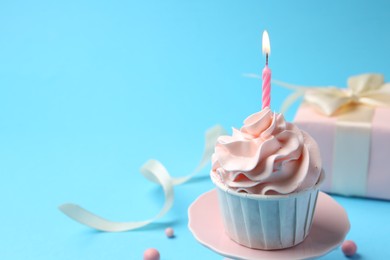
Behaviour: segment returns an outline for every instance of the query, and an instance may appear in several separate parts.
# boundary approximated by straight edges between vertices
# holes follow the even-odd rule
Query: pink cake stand
[[[248,248],[237,243],[230,239],[225,233],[219,210],[218,201],[216,190],[212,190],[201,195],[189,208],[189,228],[193,235],[200,243],[223,256],[235,259],[255,260],[262,259],[305,259],[318,257],[326,254],[339,246],[344,240],[350,228],[348,217],[344,209],[334,200],[329,196],[324,193],[320,192],[318,198],[316,209],[311,230],[307,238],[300,244],[294,247],[281,250],[266,251]]]

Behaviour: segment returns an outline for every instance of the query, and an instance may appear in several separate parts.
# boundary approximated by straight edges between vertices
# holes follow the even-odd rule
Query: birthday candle
[[[269,67],[268,66],[268,56],[270,53],[270,44],[269,37],[267,31],[263,31],[262,44],[262,50],[264,55],[265,53],[266,57],[266,64],[263,70],[262,75],[262,82],[263,80],[262,87],[262,110],[266,107],[270,107],[271,91],[271,71]]]

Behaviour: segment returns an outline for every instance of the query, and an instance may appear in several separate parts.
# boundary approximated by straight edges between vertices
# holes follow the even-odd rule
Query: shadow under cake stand
[[[264,259],[305,259],[318,257],[326,254],[338,247],[344,240],[346,235],[350,229],[350,225],[347,214],[341,205],[325,193],[319,192],[317,203],[310,232],[304,241],[298,245],[285,249],[268,251],[248,248],[237,243],[230,239],[225,233],[218,203],[217,192],[215,189],[203,194],[192,203],[188,210],[189,216],[189,228],[194,236],[200,243],[223,256],[235,259],[253,260]]]

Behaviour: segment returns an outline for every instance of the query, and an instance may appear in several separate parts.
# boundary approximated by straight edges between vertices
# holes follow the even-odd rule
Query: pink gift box
[[[370,135],[366,139],[367,144],[366,149],[361,149],[360,138],[355,138],[356,142],[347,142],[341,146],[343,153],[338,152],[335,157],[335,147],[340,145],[336,143],[337,139],[337,124],[339,115],[331,116],[326,116],[320,113],[307,103],[303,103],[299,108],[294,120],[298,127],[312,135],[319,145],[323,162],[323,168],[325,171],[326,177],[321,189],[326,192],[350,196],[360,196],[390,200],[390,137],[390,108],[378,107],[374,109],[370,124]],[[368,160],[363,174],[354,175],[355,170],[358,169],[360,162],[359,156],[367,152]],[[350,135],[357,137],[364,126],[355,126],[349,129]],[[334,172],[334,165],[346,162],[343,172]],[[359,191],[354,187],[360,185]]]

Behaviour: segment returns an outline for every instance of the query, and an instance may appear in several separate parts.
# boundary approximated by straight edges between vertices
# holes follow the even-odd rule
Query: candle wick
[[[268,67],[268,53],[266,53],[266,64]]]

